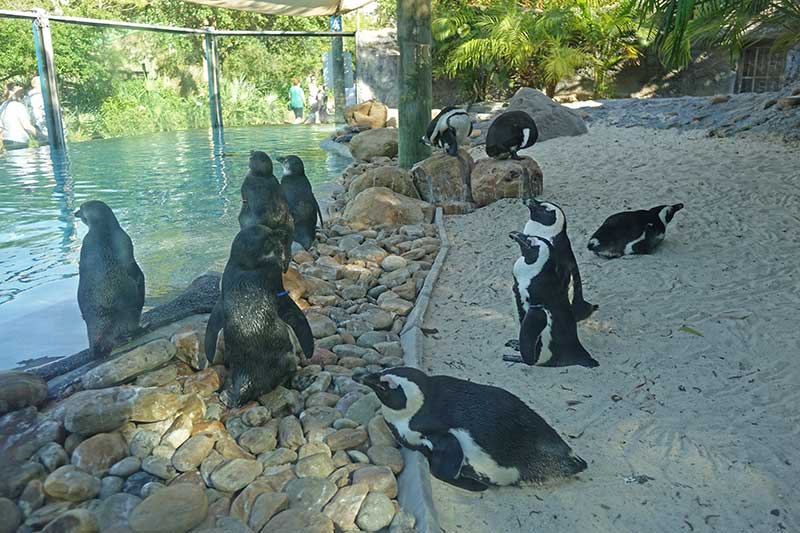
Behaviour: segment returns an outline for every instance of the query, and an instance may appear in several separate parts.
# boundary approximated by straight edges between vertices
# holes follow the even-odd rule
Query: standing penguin
[[[268,155],[261,151],[253,151],[250,156],[249,169],[241,187],[242,207],[238,218],[241,229],[259,224],[279,233],[281,237],[282,247],[280,253],[283,272],[287,271],[291,260],[291,247],[294,231],[294,223],[280,183],[274,175],[272,162]]]
[[[508,111],[498,116],[490,125],[486,137],[486,152],[489,157],[500,159],[505,159],[509,157],[513,159],[519,159],[517,151],[533,146],[538,138],[538,129],[532,117],[524,111]]]
[[[464,143],[472,132],[472,122],[470,116],[465,110],[451,106],[447,106],[439,112],[435,118],[430,121],[425,136],[421,139],[424,144],[436,146],[444,150],[448,155],[456,156],[458,151],[458,147]]]
[[[585,350],[578,337],[576,323],[553,249],[548,240],[514,231],[508,235],[520,245],[521,256],[515,263],[513,269],[513,291],[520,321],[518,347],[522,357],[512,355],[504,356],[504,360],[539,366],[567,366],[576,365],[594,368],[600,364]],[[516,344],[509,341],[508,346]]]
[[[294,331],[278,316],[279,300],[283,291],[281,272],[281,243],[272,230],[260,225],[245,227],[238,233],[233,242],[230,256],[223,274],[220,300],[215,307],[216,316],[213,322],[224,329],[225,341],[225,364],[231,371],[231,384],[225,394],[224,402],[230,406],[238,406],[273,390],[294,375],[302,349]],[[213,362],[213,352],[207,355]],[[210,333],[207,328],[206,337],[207,341]]]
[[[571,306],[577,322],[589,317],[598,307],[585,301],[583,297],[581,277],[576,259],[573,252],[567,232],[567,224],[564,212],[558,205],[548,202],[539,202],[534,199],[527,201],[530,217],[523,230],[524,234],[530,236],[538,236],[546,239],[551,243],[558,262],[564,285],[568,290]]]
[[[588,249],[600,256],[611,258],[615,258],[627,255],[652,253],[664,239],[667,226],[677,212],[685,206],[681,203],[671,205],[660,205],[648,210],[627,211],[615,214],[607,218],[600,227],[592,236],[588,244]]]
[[[316,223],[319,218],[320,228],[323,224],[322,215],[317,201],[313,193],[311,185],[305,174],[303,161],[295,155],[276,158],[283,164],[283,172],[281,180],[281,187],[290,210],[294,223],[294,229],[293,240],[303,246],[306,251],[310,248],[316,237]]]
[[[446,376],[428,376],[416,368],[396,367],[362,377],[363,383],[373,389],[382,403],[382,413],[387,423],[404,446],[421,452],[428,457],[432,474],[440,480],[468,490],[481,491],[492,485],[509,485],[530,482],[539,483],[552,479],[574,475],[586,469],[587,463],[575,454],[551,426],[516,396],[503,389]]]
[[[78,304],[87,327],[89,344],[94,358],[106,358],[114,347],[138,330],[145,296],[145,278],[135,259],[132,241],[122,228],[110,207],[101,201],[84,202],[75,215],[90,228],[82,242],[79,269]]]

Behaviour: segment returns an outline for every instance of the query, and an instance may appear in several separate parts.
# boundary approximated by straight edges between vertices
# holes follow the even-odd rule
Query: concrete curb
[[[403,448],[405,467],[398,478],[398,499],[402,507],[416,516],[416,532],[421,533],[439,533],[443,530],[439,525],[436,510],[433,501],[429,465],[427,460],[421,453]],[[404,353],[404,365],[419,368],[423,352],[422,327],[433,289],[441,271],[450,246],[445,229],[442,208],[436,208],[435,219],[441,245],[430,271],[417,298],[414,308],[408,316],[406,323],[400,335],[400,340]]]

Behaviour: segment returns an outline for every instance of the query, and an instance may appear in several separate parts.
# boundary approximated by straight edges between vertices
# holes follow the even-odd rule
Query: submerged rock
[[[75,502],[81,502],[92,498],[98,494],[102,485],[98,478],[86,473],[71,465],[66,465],[61,467],[48,476],[44,484],[44,489],[47,495],[60,500],[65,500]]]
[[[166,339],[157,339],[148,343],[135,348],[86,372],[81,379],[82,386],[87,389],[97,389],[111,386],[126,382],[140,374],[161,366],[170,361],[176,353],[176,346]]]

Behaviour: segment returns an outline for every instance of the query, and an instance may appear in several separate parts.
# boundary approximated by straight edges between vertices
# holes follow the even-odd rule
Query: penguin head
[[[283,175],[305,175],[304,165],[302,160],[297,155],[288,155],[275,158],[283,165]]]
[[[116,217],[111,209],[108,205],[101,201],[92,200],[84,203],[81,206],[74,214],[74,215],[91,228],[118,227],[119,225]]]
[[[376,394],[384,406],[393,411],[402,411],[409,409],[418,410],[424,401],[426,385],[428,378],[422,371],[409,367],[394,367],[379,372],[366,375],[360,378],[361,383],[370,387]]]
[[[681,203],[671,205],[660,205],[649,210],[655,213],[660,218],[665,227],[673,218],[675,214],[685,206]]]
[[[521,254],[524,259],[526,264],[532,264],[539,263],[543,265],[549,260],[551,254],[550,250],[552,246],[548,240],[544,238],[532,235],[527,235],[521,232],[513,231],[509,233],[509,237],[516,241],[520,247]]]
[[[253,175],[260,176],[269,176],[273,175],[273,165],[269,156],[264,151],[251,151],[249,161],[249,168]]]
[[[278,266],[281,259],[276,252],[278,246],[275,246],[276,238],[273,231],[262,225],[253,225],[243,229],[235,236],[231,249],[230,259],[243,270],[253,270],[269,266]]]
[[[556,204],[549,202],[540,202],[535,199],[530,199],[525,202],[529,210],[530,229],[526,223],[525,233],[551,238],[565,230],[566,226],[566,218],[562,209]]]

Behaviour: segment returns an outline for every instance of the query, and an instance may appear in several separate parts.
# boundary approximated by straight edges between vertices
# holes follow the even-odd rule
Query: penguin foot
[[[518,352],[520,351],[519,339],[512,339],[508,341],[507,341],[504,346],[512,349]]]
[[[514,363],[523,363],[527,364],[521,356],[516,354],[504,354],[502,358],[503,360],[504,361]]]
[[[458,488],[472,492],[482,492],[488,489],[488,485],[484,484],[479,481],[462,477],[455,479],[441,480],[447,483]]]

